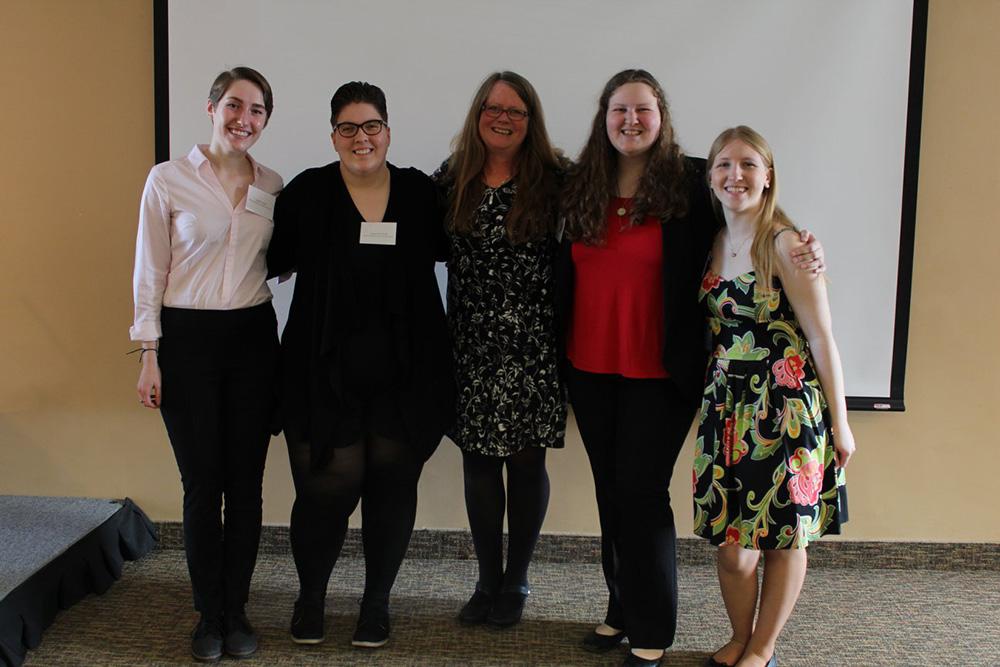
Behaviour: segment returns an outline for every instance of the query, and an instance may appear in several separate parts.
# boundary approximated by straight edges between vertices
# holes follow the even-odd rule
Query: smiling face
[[[608,137],[613,147],[622,155],[626,157],[640,156],[646,153],[660,135],[661,124],[662,120],[657,99],[652,89],[644,83],[632,82],[621,85],[613,92],[609,100],[605,119]]]
[[[252,82],[240,79],[233,82],[221,97],[217,103],[208,102],[207,110],[213,125],[211,150],[226,153],[246,153],[257,140],[267,122],[267,113],[265,109],[264,96],[260,88]]]
[[[734,140],[725,145],[716,155],[711,166],[710,186],[725,211],[729,213],[752,213],[761,209],[764,190],[770,187],[770,177],[771,171],[762,155],[742,140]]]
[[[331,134],[334,148],[341,160],[341,167],[356,176],[367,176],[385,168],[387,151],[390,144],[390,130],[387,125],[383,125],[380,132],[370,136],[359,128],[354,137],[344,137],[336,130]],[[360,126],[371,120],[384,120],[376,108],[370,103],[349,103],[342,108],[337,115],[335,123],[349,122]]]
[[[516,155],[525,139],[530,118],[524,118],[520,120],[511,120],[506,113],[501,113],[497,118],[492,118],[484,112],[480,111],[478,128],[480,138],[489,153]],[[515,109],[527,112],[527,106],[511,86],[501,80],[494,84],[487,97],[484,106],[495,106],[505,109]]]

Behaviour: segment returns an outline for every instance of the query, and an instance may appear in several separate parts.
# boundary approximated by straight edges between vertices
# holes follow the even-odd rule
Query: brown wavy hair
[[[750,251],[758,289],[767,289],[772,283],[776,258],[775,236],[786,230],[798,231],[793,223],[777,203],[779,189],[773,154],[770,146],[763,136],[748,126],[742,125],[724,130],[713,142],[706,163],[706,177],[711,187],[711,173],[714,162],[719,153],[729,144],[734,141],[742,141],[760,155],[770,172],[770,186],[763,191],[761,209],[756,225]],[[725,222],[721,204],[713,192],[711,198],[713,207],[719,220]]]
[[[472,232],[474,213],[481,200],[485,188],[481,176],[485,164],[486,150],[478,129],[481,110],[495,83],[502,82],[510,86],[525,105],[529,115],[526,135],[517,155],[513,180],[517,191],[513,206],[505,221],[507,238],[514,243],[540,238],[553,231],[555,227],[558,189],[558,175],[561,165],[560,156],[552,146],[546,129],[540,100],[533,86],[522,76],[509,70],[490,74],[482,83],[473,98],[462,129],[453,141],[446,182],[449,187],[449,203],[448,226],[454,233],[465,234]]]
[[[610,97],[624,84],[641,83],[648,86],[656,98],[661,117],[660,134],[649,149],[647,162],[632,207],[631,225],[637,224],[649,216],[665,219],[684,215],[688,208],[685,167],[682,152],[676,141],[665,93],[653,75],[643,69],[627,69],[613,76],[604,87],[592,125],[590,135],[567,181],[563,196],[566,233],[571,240],[594,244],[600,243],[605,235],[607,206],[617,191],[618,153],[608,138],[606,120]]]

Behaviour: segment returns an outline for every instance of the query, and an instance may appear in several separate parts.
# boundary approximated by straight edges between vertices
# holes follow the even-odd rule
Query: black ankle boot
[[[497,628],[506,628],[517,624],[521,619],[525,603],[530,591],[526,585],[502,589],[496,597],[485,621],[490,625]]]

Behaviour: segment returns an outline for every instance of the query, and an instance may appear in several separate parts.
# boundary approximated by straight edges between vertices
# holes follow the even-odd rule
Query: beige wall
[[[153,159],[151,2],[134,0],[5,0],[0,39],[0,135],[4,158],[0,174],[0,493],[132,497],[156,520],[178,519],[181,486],[159,416],[139,408],[133,389],[137,368],[134,357],[124,357],[131,314],[130,278],[138,195]],[[1000,224],[987,207],[1000,192],[998,109],[1000,105],[1000,47],[993,30],[1000,22],[998,0],[935,0],[931,3],[915,262],[905,414],[852,414],[860,452],[849,471],[852,514],[847,540],[1000,541],[993,410],[1000,408],[1000,355],[994,342],[1000,321],[992,288],[1000,239]],[[546,531],[593,534],[596,520],[586,460],[574,429],[566,449],[549,456],[553,490]],[[459,455],[447,442],[429,463],[422,482],[418,527],[461,528],[465,525]],[[274,440],[266,476],[265,521],[285,524],[293,495],[281,439]],[[690,533],[689,446],[681,457],[672,491],[681,534]]]

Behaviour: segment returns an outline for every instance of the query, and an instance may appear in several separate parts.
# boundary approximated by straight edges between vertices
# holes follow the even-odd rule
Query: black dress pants
[[[252,308],[227,311],[163,308],[161,314],[162,335],[158,357],[162,378],[161,412],[182,478],[184,542],[196,609],[206,615],[240,611],[246,603],[260,539],[262,511],[262,480],[274,408],[278,341],[275,315],[270,302]]]
[[[693,421],[695,404],[681,395],[669,379],[633,379],[569,369],[567,384],[576,421],[591,465],[602,533],[602,567],[610,594],[605,623],[625,630],[632,648],[668,648],[675,638],[677,610],[676,533],[670,502],[669,486],[674,464]]]

